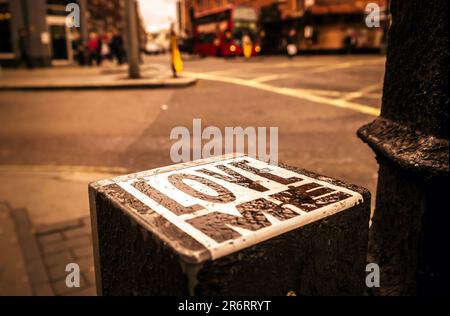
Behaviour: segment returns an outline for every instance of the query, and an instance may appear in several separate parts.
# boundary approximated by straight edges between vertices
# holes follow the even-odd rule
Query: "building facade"
[[[104,33],[115,29],[123,32],[125,28],[124,16],[125,12],[125,0],[0,0],[0,32],[1,36],[0,53],[0,65],[18,65],[22,63],[23,56],[26,54],[32,66],[37,67],[74,63],[74,53],[72,49],[72,41],[77,33],[86,41],[90,32]],[[77,3],[80,8],[80,27],[67,27],[66,18],[69,13],[65,11],[68,3]],[[140,38],[146,39],[144,24],[139,18],[140,32]]]
[[[347,49],[349,44],[356,50],[377,50],[381,48],[386,35],[387,21],[385,12],[388,6],[388,0],[179,0],[177,9],[178,17],[178,27],[182,36],[189,37],[193,34],[193,21],[196,14],[200,14],[229,5],[248,6],[255,8],[259,16],[259,27],[264,36],[262,40],[263,52],[272,53],[283,51],[286,45],[286,39],[291,30],[295,30],[295,40],[300,50],[320,50],[337,51]],[[376,3],[380,9],[381,24],[379,28],[368,28],[365,23],[365,10],[368,3]]]

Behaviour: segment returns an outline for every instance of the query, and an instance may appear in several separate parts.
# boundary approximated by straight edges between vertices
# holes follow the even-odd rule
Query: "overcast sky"
[[[140,5],[142,14],[146,22],[147,28],[150,32],[154,32],[163,29],[169,29],[171,21],[175,22],[176,18],[176,0],[139,0]]]

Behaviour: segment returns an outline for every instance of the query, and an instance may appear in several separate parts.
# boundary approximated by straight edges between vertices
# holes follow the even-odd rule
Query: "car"
[[[148,54],[153,55],[153,54],[155,55],[159,54],[163,52],[160,46],[155,43],[151,42],[150,42],[146,44],[145,48],[145,52]]]

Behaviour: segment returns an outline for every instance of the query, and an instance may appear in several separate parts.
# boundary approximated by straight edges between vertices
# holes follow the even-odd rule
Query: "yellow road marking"
[[[231,74],[232,70],[228,69],[226,70],[221,70],[206,72],[207,73],[213,75],[227,75]]]
[[[365,96],[365,94],[379,88],[380,86],[380,84],[373,84],[368,86],[367,86],[357,91],[349,93],[348,93],[341,99],[347,101],[351,100]]]
[[[323,66],[323,62],[317,62],[305,60],[304,61],[294,62],[296,61],[284,62],[276,64],[266,64],[271,68],[294,68],[292,67],[299,68],[305,68],[319,66]]]
[[[324,104],[340,108],[349,109],[358,112],[370,115],[377,116],[380,114],[380,110],[366,105],[355,103],[340,99],[328,98],[314,94],[310,90],[294,89],[272,86],[261,82],[257,82],[253,80],[247,80],[238,78],[226,77],[202,73],[185,72],[186,76],[207,80],[223,82],[228,83],[245,86],[270,92],[293,97],[310,101]]]
[[[307,92],[315,95],[322,96],[331,97],[335,97],[339,98],[345,95],[345,93],[340,91],[329,90],[313,89],[306,89],[300,88],[302,89],[297,89],[302,92]]]
[[[368,93],[364,95],[364,98],[379,99],[381,100],[382,96],[382,93]]]
[[[342,62],[342,59],[335,59],[325,60],[329,63],[324,65],[324,61],[317,61],[302,57],[297,57],[301,59],[298,61],[289,61],[278,63],[273,64],[269,63],[249,64],[246,70],[252,71],[255,70],[269,69],[280,68],[313,68],[309,73],[319,73],[324,72],[335,69],[340,69],[347,68],[355,66],[381,63],[385,62],[385,58],[363,59],[353,60]],[[203,72],[205,73],[215,75],[233,75],[233,69],[217,70]],[[231,64],[236,65],[241,66],[241,64]],[[240,71],[242,74],[242,70],[237,70]]]
[[[342,63],[338,63],[327,65],[314,69],[308,73],[321,73],[337,69],[343,69],[362,65],[373,64],[384,62],[384,59],[377,59],[373,60],[363,60],[351,61]]]
[[[277,75],[273,74],[275,75],[269,75],[258,77],[253,79],[253,81],[258,82],[265,82],[282,79],[287,78],[293,76],[288,74],[283,74]]]

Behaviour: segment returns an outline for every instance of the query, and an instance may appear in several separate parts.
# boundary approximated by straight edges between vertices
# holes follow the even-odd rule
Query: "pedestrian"
[[[109,53],[107,57],[109,61],[111,61],[113,60],[112,45],[112,40],[113,36],[112,32],[107,32],[106,35],[106,39],[109,49]]]
[[[89,66],[93,66],[94,61],[98,66],[100,61],[99,54],[99,39],[97,33],[93,32],[92,31],[89,35],[88,49],[89,59]]]
[[[344,49],[347,55],[353,53],[355,46],[356,41],[354,33],[352,29],[348,29],[350,30],[347,30],[347,33],[344,39]]]
[[[74,34],[74,37],[72,43],[72,47],[75,57],[75,59],[80,67],[85,65],[85,49],[84,45],[83,40],[79,33],[78,32]]]
[[[250,37],[247,33],[244,33],[243,37],[242,38],[242,44],[243,54],[247,61],[248,60],[249,60],[252,55],[253,45],[252,41]]]
[[[177,40],[177,36],[174,29],[174,26],[172,25],[170,33],[170,41],[171,59],[171,63],[173,75],[174,78],[177,78],[179,73],[183,72],[183,64],[178,46]]]
[[[296,31],[293,27],[289,32],[287,38],[287,53],[289,58],[296,56],[298,51],[296,43]]]
[[[118,65],[122,65],[124,61],[124,50],[123,39],[119,31],[114,29],[112,38],[110,48],[111,46],[111,52],[114,58],[118,59],[117,60]]]
[[[99,52],[100,54],[100,64],[101,64],[103,60],[108,60],[110,57],[110,48],[106,33],[100,37],[100,44],[99,42],[100,48]]]
[[[20,29],[19,34],[19,42],[20,58],[19,67],[23,62],[28,69],[32,69],[33,67],[28,51],[28,45],[27,34],[26,30],[22,29]]]

